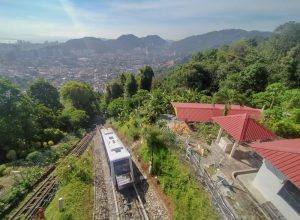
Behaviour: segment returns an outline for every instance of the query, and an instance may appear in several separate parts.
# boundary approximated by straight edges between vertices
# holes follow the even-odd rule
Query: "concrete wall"
[[[229,153],[232,149],[233,143],[226,137],[221,137],[218,146],[219,144],[219,146],[224,152]]]
[[[274,206],[278,209],[285,218],[289,220],[296,220],[300,219],[300,215],[281,197],[277,194],[283,186],[287,178],[278,170],[271,164],[268,161],[264,160],[262,165],[253,182],[253,184],[262,194],[266,199],[267,200],[272,202]]]

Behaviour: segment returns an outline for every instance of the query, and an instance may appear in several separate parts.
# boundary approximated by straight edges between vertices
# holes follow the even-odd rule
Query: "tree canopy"
[[[55,87],[45,80],[39,80],[32,82],[27,91],[23,93],[18,87],[8,80],[0,78],[0,161],[26,157],[27,154],[35,150],[41,149],[48,145],[48,142],[54,144],[58,142],[65,136],[65,132],[73,132],[79,129],[87,127],[90,121],[99,114],[97,95],[89,85],[79,82],[71,82],[62,87],[61,94],[64,105],[63,107],[60,102],[60,95]]]
[[[154,73],[151,67],[149,66],[144,66],[146,67],[142,68],[138,74],[138,83],[139,89],[147,90],[150,91],[152,87],[152,80],[154,76]]]
[[[60,90],[60,92],[64,106],[67,107],[70,105],[74,108],[78,110],[82,110],[86,112],[90,119],[92,119],[99,110],[98,102],[97,99],[96,94],[91,86],[84,82],[72,81],[70,81],[63,85],[63,86]]]
[[[41,103],[47,107],[53,110],[58,110],[61,106],[59,98],[59,93],[57,89],[52,85],[48,82],[42,79],[38,79],[40,80],[33,81],[30,85],[28,91],[29,96],[36,101]]]
[[[0,160],[3,160],[6,153],[11,149],[21,152],[24,151],[25,146],[36,139],[36,129],[34,117],[34,111],[33,104],[32,100],[23,93],[13,84],[9,81],[4,79],[0,79],[0,140]]]

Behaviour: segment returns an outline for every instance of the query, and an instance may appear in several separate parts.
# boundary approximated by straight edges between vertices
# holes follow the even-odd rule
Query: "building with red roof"
[[[270,201],[280,212],[286,219],[300,219],[300,139],[291,139],[287,140],[279,140],[270,142],[266,142],[250,144],[263,159],[263,163],[253,181],[253,185],[259,190],[266,200]]]
[[[237,115],[233,115],[217,117],[213,117],[212,120],[218,124],[221,128],[218,135],[216,142],[220,143],[221,138],[223,130],[232,136],[235,141],[235,143],[232,148],[230,155],[233,156],[236,149],[239,144],[245,142],[251,142],[259,140],[265,140],[274,139],[278,137],[270,131],[264,127],[248,114],[239,114]]]
[[[229,134],[237,141],[240,142],[249,142],[259,140],[275,139],[277,136],[263,126],[249,115],[247,114],[239,114],[237,115],[233,115],[217,117],[213,117],[212,120],[218,124]]]
[[[225,115],[224,114],[224,110],[225,106],[224,104],[212,104],[190,103],[185,103],[173,102],[171,103],[175,111],[176,116],[178,121],[191,122],[210,122],[212,119],[212,117],[221,116]],[[250,107],[237,105],[231,105],[229,111],[228,110],[228,115],[233,115],[246,113],[257,119],[261,116],[261,112],[262,113],[260,109],[255,109]]]

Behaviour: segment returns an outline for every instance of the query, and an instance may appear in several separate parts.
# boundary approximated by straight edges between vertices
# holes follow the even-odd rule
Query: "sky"
[[[0,41],[11,40],[26,40],[34,42],[42,42],[46,40],[52,41],[56,40],[60,41],[64,41],[68,39],[90,36],[113,39],[118,37],[123,34],[133,34],[139,37],[156,34],[165,39],[174,40],[178,40],[193,35],[201,34],[213,31],[232,28],[236,28],[248,30],[273,31],[278,26],[288,21],[295,21],[300,22],[300,0],[0,0]]]

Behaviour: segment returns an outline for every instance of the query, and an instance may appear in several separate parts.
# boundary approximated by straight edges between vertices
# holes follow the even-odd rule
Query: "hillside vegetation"
[[[80,129],[85,128],[96,118],[99,112],[98,96],[90,85],[80,82],[71,81],[65,84],[59,91],[50,83],[43,80],[36,80],[30,85],[26,92],[22,92],[18,87],[8,80],[0,78],[0,162],[8,162],[26,158],[32,151],[46,151],[53,145],[58,143],[62,139],[69,133],[79,133]]]
[[[162,188],[176,206],[173,219],[207,219],[208,215],[211,219],[218,218],[206,193],[196,182],[197,181],[182,162],[178,152],[181,148],[174,135],[163,122],[159,120],[159,115],[172,112],[171,101],[186,102],[225,103],[226,111],[233,104],[242,104],[265,109],[261,122],[271,129],[281,137],[290,138],[300,137],[300,23],[290,22],[278,27],[268,39],[254,38],[241,40],[231,45],[216,49],[211,49],[197,54],[188,62],[160,75],[155,75],[151,67],[147,66],[135,76],[130,73],[121,74],[107,86],[106,92],[101,100],[102,109],[114,127],[118,128],[119,132],[132,141],[142,138],[144,142],[138,152],[145,163],[149,165],[153,161],[153,174],[157,176]]]
[[[290,22],[276,28],[274,32],[270,38],[266,40],[254,39],[245,39],[219,49],[210,50],[197,54],[191,61],[160,77],[155,85],[156,90],[161,90],[163,94],[168,94],[171,100],[184,101],[215,102],[229,104],[243,104],[258,108],[264,108],[264,122],[267,127],[271,128],[274,132],[283,137],[289,138],[294,137],[300,137],[300,101],[300,23]]]
[[[160,114],[171,112],[171,101],[213,103],[225,103],[229,108],[231,104],[241,104],[264,109],[264,117],[262,122],[280,136],[288,138],[300,137],[300,24],[295,22],[289,22],[278,27],[268,39],[257,38],[243,39],[231,45],[216,49],[211,49],[197,54],[188,62],[164,73],[153,77],[154,73],[150,73],[151,77],[145,77],[145,70],[141,71],[136,77],[130,76],[130,73],[122,74],[115,80],[110,83],[102,101],[103,109],[106,109],[106,115],[113,118],[122,123],[127,124],[135,121],[153,123]],[[142,85],[141,77],[146,80],[151,87]],[[149,70],[150,66],[145,68]]]

